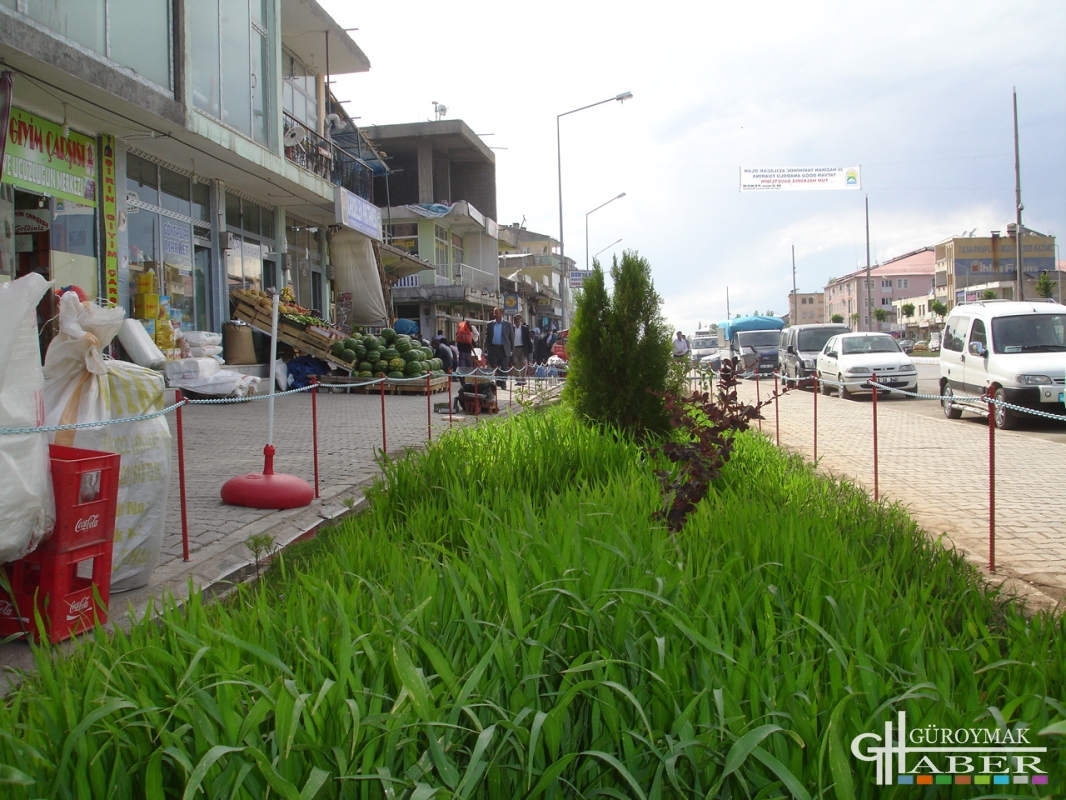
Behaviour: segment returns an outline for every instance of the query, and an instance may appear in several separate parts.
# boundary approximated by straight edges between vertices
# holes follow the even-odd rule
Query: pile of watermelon
[[[334,343],[330,349],[331,354],[339,360],[351,365],[352,376],[371,378],[383,374],[390,378],[397,379],[418,377],[429,373],[435,376],[444,376],[441,359],[434,358],[431,349],[423,346],[405,334],[397,334],[392,328],[383,328],[378,335],[354,333],[348,338]]]

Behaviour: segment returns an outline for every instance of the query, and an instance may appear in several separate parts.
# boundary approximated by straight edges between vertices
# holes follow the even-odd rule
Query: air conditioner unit
[[[237,249],[237,238],[235,234],[228,232],[222,232],[219,237],[219,244],[221,249],[226,250],[232,250]]]
[[[333,264],[327,264],[325,268],[325,273],[327,280],[335,280],[335,268]]]
[[[283,261],[284,269],[290,270],[294,267],[293,255],[290,253],[285,253],[283,256]]]

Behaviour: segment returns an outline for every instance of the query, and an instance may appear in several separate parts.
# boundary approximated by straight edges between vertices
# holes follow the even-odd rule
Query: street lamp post
[[[561,174],[561,118],[608,102],[617,101],[621,103],[633,97],[632,93],[627,91],[610,98],[562,113],[557,116],[557,160],[559,207],[559,237],[561,268],[565,271],[566,267],[565,258],[562,193]],[[564,301],[564,315],[566,310]]]
[[[593,255],[592,258],[594,259],[603,252],[614,247],[616,245],[622,241],[622,238],[619,238]]]
[[[585,227],[586,271],[590,270],[589,258],[588,235],[588,219],[589,215],[618,199],[625,197],[627,193],[623,192],[586,213]]]

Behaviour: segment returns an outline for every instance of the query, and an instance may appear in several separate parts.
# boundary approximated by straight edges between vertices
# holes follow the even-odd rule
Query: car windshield
[[[895,340],[888,336],[862,336],[860,337],[850,337],[842,339],[842,355],[849,355],[867,353],[884,353],[899,352],[900,349]]]
[[[717,342],[715,339],[707,338],[695,338],[692,343],[692,349],[711,349],[717,347]]]
[[[760,331],[744,331],[736,333],[738,341],[741,346],[761,347],[770,346],[774,347],[778,346],[780,337],[780,332],[776,330],[764,330]]]
[[[798,350],[802,352],[816,352],[822,350],[829,338],[840,333],[841,329],[824,328],[822,329],[800,330],[798,340]]]
[[[1037,352],[1066,352],[1066,314],[1031,314],[1027,315],[998,317],[992,320],[993,349],[997,353]]]

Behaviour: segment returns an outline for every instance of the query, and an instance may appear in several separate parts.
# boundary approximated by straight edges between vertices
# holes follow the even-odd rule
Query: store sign
[[[182,275],[191,275],[192,269],[192,241],[191,230],[188,224],[172,221],[164,218],[162,224],[162,234],[164,258],[165,263],[178,269]]]
[[[521,310],[518,295],[513,293],[505,293],[502,297],[502,308],[505,313],[515,313]]]
[[[14,229],[16,234],[29,234],[46,232],[50,230],[50,212],[47,208],[38,210],[20,210],[15,212]]]
[[[335,192],[335,204],[336,222],[363,234],[378,241],[382,241],[382,228],[381,209],[364,199],[338,185]]]
[[[584,279],[591,274],[591,271],[585,271],[575,270],[569,272],[569,284],[571,289],[579,289],[583,288]]]
[[[773,168],[740,168],[740,191],[824,190],[861,189],[860,168],[856,167],[795,167]]]
[[[95,207],[97,203],[95,152],[97,148],[93,139],[73,132],[64,137],[62,126],[13,107],[7,129],[7,137],[3,165],[3,182],[19,187]]]
[[[117,236],[119,228],[119,216],[117,210],[115,150],[115,137],[104,134],[101,138],[102,158],[101,164],[102,200],[102,210],[104,233],[104,248],[105,296],[110,305],[119,305],[118,255]]]

